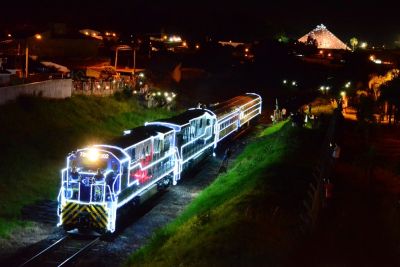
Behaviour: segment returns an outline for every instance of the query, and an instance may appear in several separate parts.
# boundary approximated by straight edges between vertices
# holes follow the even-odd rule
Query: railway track
[[[85,238],[78,238],[74,236],[67,235],[61,238],[46,248],[37,253],[32,257],[20,265],[20,267],[37,266],[45,267],[48,266],[67,266],[80,256],[91,247],[100,240],[100,237],[92,238],[91,239]]]

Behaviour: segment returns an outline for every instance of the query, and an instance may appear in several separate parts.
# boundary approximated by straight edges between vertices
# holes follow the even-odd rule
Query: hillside
[[[58,192],[60,180],[60,170],[63,165],[67,153],[79,147],[108,140],[120,135],[124,129],[128,129],[141,125],[145,122],[158,118],[171,116],[173,112],[162,109],[147,109],[140,106],[137,100],[133,98],[127,99],[110,97],[102,98],[78,96],[63,100],[48,100],[39,98],[23,97],[16,102],[0,107],[0,122],[2,126],[0,133],[0,146],[2,150],[0,165],[0,238],[9,235],[11,230],[26,223],[19,220],[21,208],[40,199],[55,199]]]

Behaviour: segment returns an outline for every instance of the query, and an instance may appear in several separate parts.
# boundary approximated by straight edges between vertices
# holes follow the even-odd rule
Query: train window
[[[170,139],[168,138],[166,139],[165,140],[164,147],[164,151],[167,152],[170,148]]]
[[[209,126],[211,122],[211,120],[209,119],[206,120],[206,125]]]
[[[161,140],[157,138],[155,139],[154,140],[154,153],[159,153],[160,151]]]

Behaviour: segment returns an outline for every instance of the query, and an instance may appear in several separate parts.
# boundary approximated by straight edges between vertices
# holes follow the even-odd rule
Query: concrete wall
[[[40,96],[46,98],[64,99],[65,98],[71,97],[72,89],[72,79],[54,79],[56,80],[51,80],[40,82],[19,85],[6,87],[0,87],[0,105],[1,105],[9,101],[16,100],[19,96],[24,95],[33,95]]]

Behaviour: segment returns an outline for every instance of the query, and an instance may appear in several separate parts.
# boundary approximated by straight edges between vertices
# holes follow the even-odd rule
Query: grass
[[[282,122],[262,131],[256,140],[248,146],[232,165],[228,172],[219,176],[214,182],[199,195],[177,219],[157,232],[146,246],[131,256],[127,262],[126,266],[260,266],[281,264],[285,259],[293,244],[294,235],[298,233],[299,215],[302,209],[302,203],[311,179],[311,172],[318,150],[318,141],[321,137],[320,132],[315,130],[293,128],[287,122]]]
[[[21,98],[17,102],[0,107],[0,122],[2,126],[0,133],[0,145],[2,153],[0,159],[0,237],[8,237],[16,227],[28,225],[19,219],[22,207],[41,199],[55,199],[59,190],[60,176],[59,171],[63,166],[67,153],[79,147],[86,146],[93,143],[104,142],[120,135],[124,129],[133,128],[153,119],[172,116],[173,112],[162,109],[148,109],[141,107],[136,99],[116,98],[112,97],[102,98],[78,96],[63,100],[48,100],[39,98],[25,97]]]

